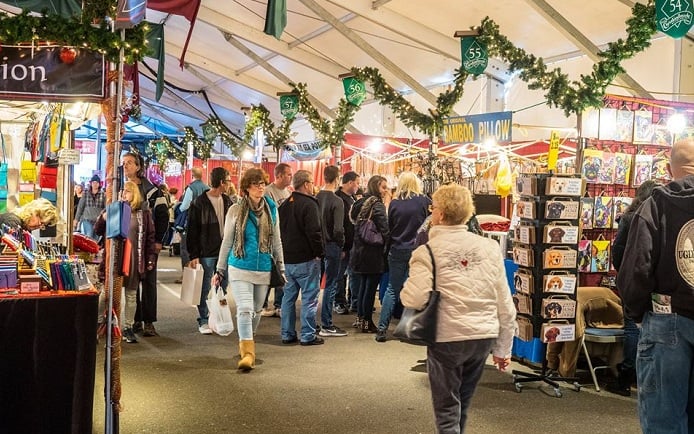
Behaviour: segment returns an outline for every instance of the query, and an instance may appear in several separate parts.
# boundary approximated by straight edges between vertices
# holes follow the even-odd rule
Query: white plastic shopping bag
[[[234,331],[234,327],[232,313],[223,290],[219,286],[210,290],[211,296],[207,301],[209,313],[208,325],[212,331],[222,336],[227,336]]]
[[[180,299],[188,305],[198,305],[200,302],[203,279],[204,271],[201,265],[199,263],[196,268],[184,267]]]

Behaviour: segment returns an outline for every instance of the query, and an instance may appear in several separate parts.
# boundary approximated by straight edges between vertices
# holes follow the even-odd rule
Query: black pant
[[[372,318],[376,292],[382,273],[377,273],[373,274],[369,273],[361,273],[360,289],[359,296],[358,315],[370,324],[373,322]]]
[[[144,278],[141,282],[137,296],[137,307],[135,315],[135,321],[152,322],[157,322],[157,265],[155,260],[154,269],[147,271],[145,271]]]

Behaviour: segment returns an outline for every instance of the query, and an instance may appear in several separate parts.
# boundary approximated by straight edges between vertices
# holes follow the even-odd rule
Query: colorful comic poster
[[[634,113],[634,122],[633,143],[638,144],[648,144],[652,143],[654,131],[654,126],[652,122],[652,112],[645,110],[639,110]]]
[[[612,228],[618,228],[619,222],[622,216],[631,204],[633,202],[633,198],[627,197],[614,197],[614,205],[613,210],[614,214],[613,217],[613,221]]]
[[[592,243],[591,268],[590,272],[608,272],[610,267],[609,255],[610,249],[610,240],[593,240]]]
[[[669,172],[667,168],[669,161],[669,157],[664,152],[653,157],[651,168],[651,179],[662,181],[670,181],[671,177]]]
[[[598,183],[598,176],[602,168],[603,162],[603,156],[604,152],[596,149],[586,149],[583,151],[582,174],[587,183]]]
[[[622,153],[615,153],[615,163],[614,180],[614,184],[624,185],[628,185],[630,180],[631,168],[632,157],[630,154]]]
[[[591,265],[592,245],[592,240],[579,240],[578,247],[578,272],[590,272]]]
[[[646,181],[651,179],[651,172],[653,160],[653,156],[644,154],[638,154],[634,156],[634,172],[632,186],[637,187],[644,183]]]
[[[616,161],[615,154],[611,153],[603,152],[603,163],[601,168],[598,174],[598,183],[610,184],[614,183],[614,177],[615,173]]]
[[[613,210],[613,198],[610,196],[600,196],[595,198],[595,203],[593,223],[593,228],[611,228],[612,224]]]
[[[627,142],[631,143],[633,141],[634,123],[634,112],[626,109],[622,109],[617,111],[616,120],[616,140],[618,141]]]
[[[594,205],[594,199],[590,197],[586,197],[581,199],[581,203],[580,208],[581,208],[580,215],[579,226],[583,229],[593,229]]]

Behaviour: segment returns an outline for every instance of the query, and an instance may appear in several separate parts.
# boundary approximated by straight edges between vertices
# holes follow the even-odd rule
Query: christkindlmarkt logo
[[[679,273],[682,277],[690,286],[694,286],[694,220],[690,220],[683,226],[678,235],[675,249],[675,260],[677,267]]]
[[[656,0],[656,15],[657,29],[662,32],[674,38],[680,38],[687,34],[687,33],[694,23],[694,3],[690,0]]]
[[[280,110],[282,115],[287,119],[294,119],[298,113],[299,107],[298,95],[292,94],[285,95],[280,95]]]
[[[465,71],[475,75],[483,73],[487,66],[488,62],[488,54],[485,46],[474,37],[463,37],[461,40],[461,49],[462,65]]]

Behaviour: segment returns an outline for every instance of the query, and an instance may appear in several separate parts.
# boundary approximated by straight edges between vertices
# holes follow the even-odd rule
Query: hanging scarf
[[[136,215],[138,226],[137,254],[138,272],[142,278],[145,271],[144,263],[145,259],[143,255],[144,245],[145,240],[144,227],[143,212],[141,209],[136,211]]]
[[[238,203],[238,207],[236,217],[235,233],[233,250],[234,254],[237,258],[245,258],[245,231],[251,211],[255,214],[257,223],[258,235],[258,247],[260,252],[269,254],[272,234],[272,227],[269,207],[265,198],[262,198],[257,209],[253,208],[251,203],[247,197],[243,197]]]

